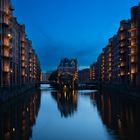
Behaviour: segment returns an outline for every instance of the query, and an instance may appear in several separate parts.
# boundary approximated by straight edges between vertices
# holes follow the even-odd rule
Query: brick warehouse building
[[[10,0],[1,0],[0,3],[0,87],[4,87],[19,86],[27,84],[32,84],[36,83],[40,81],[40,63],[38,57],[32,47],[32,42],[27,38],[24,25],[20,25],[17,21],[17,20],[13,15],[13,8]]]
[[[131,19],[129,20],[123,20],[120,22],[120,26],[117,32],[113,37],[109,39],[108,44],[105,48],[103,48],[102,52],[99,56],[95,65],[94,69],[96,69],[96,73],[93,75],[96,75],[96,81],[100,81],[106,83],[110,83],[121,84],[132,87],[138,87],[140,84],[140,3],[139,5],[131,8]]]

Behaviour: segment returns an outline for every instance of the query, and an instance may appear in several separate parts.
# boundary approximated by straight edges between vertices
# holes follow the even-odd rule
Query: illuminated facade
[[[118,43],[119,47],[119,65],[118,63],[119,70],[118,75],[120,80],[118,81],[121,83],[129,83],[129,74],[130,76],[129,71],[130,60],[129,57],[129,34],[130,24],[130,20],[124,20],[120,22],[120,27],[118,31],[119,45]]]
[[[58,83],[62,85],[68,85],[66,86],[76,87],[76,86],[78,83],[78,73],[77,64],[77,60],[75,59],[71,59],[65,58],[61,60],[57,70],[58,72]]]
[[[129,42],[130,46],[129,46],[130,48],[130,71],[131,83],[133,85],[140,85],[140,3],[139,5],[131,8],[131,22],[130,37],[130,44]]]
[[[103,49],[104,53],[104,80],[107,81],[108,81],[109,77],[108,79],[108,74],[109,60],[108,52],[109,50],[109,45],[108,45]]]
[[[104,49],[101,54],[101,80],[104,81],[105,79],[105,56]]]
[[[90,66],[90,81],[95,81],[96,79],[96,63],[92,64]]]
[[[10,0],[1,0],[0,3],[0,87],[20,86],[23,85],[32,83],[36,83],[41,80],[40,79],[40,66],[38,58],[35,52],[32,48],[32,44],[30,40],[26,37],[25,28],[25,26],[18,23],[15,17],[13,17],[13,13],[12,15],[13,9]]]
[[[104,48],[103,49],[97,60],[96,67],[97,71],[96,71],[95,75],[97,75],[99,81],[106,82],[110,81],[111,83],[122,84],[129,86],[139,86],[140,84],[140,47],[139,49],[140,43],[140,5],[131,8],[131,19],[129,20],[123,20],[120,22],[120,26],[118,31],[116,35],[109,39],[108,45]]]
[[[12,47],[13,47],[11,42],[13,37],[11,33],[11,22],[10,20],[12,16],[12,11],[13,9],[9,0],[1,0],[0,3],[0,52],[1,66],[0,81],[1,85],[10,85],[10,76],[12,72],[11,68],[10,70],[10,65],[12,54]]]
[[[112,79],[112,75],[113,77],[112,72],[112,62],[113,64],[112,60],[112,56],[113,58],[112,53],[113,44],[113,40],[112,37],[109,41],[108,48],[108,80],[111,81]]]

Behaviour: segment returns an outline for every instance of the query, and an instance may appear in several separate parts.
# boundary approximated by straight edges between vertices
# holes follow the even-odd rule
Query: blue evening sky
[[[15,9],[14,15],[15,15],[20,23],[24,23],[26,26],[27,37],[31,39],[33,43],[33,47],[36,51],[40,59],[41,65],[43,71],[49,71],[55,69],[59,63],[59,60],[64,57],[77,58],[78,60],[79,67],[83,68],[88,67],[91,63],[95,62],[102,49],[107,43],[109,38],[113,36],[118,30],[119,24],[122,19],[130,19],[130,8],[135,5],[138,5],[139,0],[12,0],[13,5]]]

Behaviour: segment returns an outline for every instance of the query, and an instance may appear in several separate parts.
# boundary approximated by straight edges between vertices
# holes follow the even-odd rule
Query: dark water
[[[102,93],[95,91],[74,91],[71,93],[61,93],[49,88],[49,85],[42,85],[40,90],[33,91],[25,95],[15,98],[0,106],[0,140],[49,140],[115,140],[119,139],[130,140],[140,140],[140,100],[132,100],[122,96],[110,94],[104,92]]]

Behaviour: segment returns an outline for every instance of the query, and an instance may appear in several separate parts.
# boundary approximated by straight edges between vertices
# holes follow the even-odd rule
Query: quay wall
[[[39,84],[31,84],[29,85],[16,86],[8,87],[0,87],[0,104],[10,99],[20,95],[28,91],[39,87],[41,85]]]
[[[133,97],[137,98],[138,96],[140,99],[140,87],[136,86],[130,86],[123,84],[108,83],[100,83],[99,88],[100,90],[110,92],[111,93],[124,95]]]

